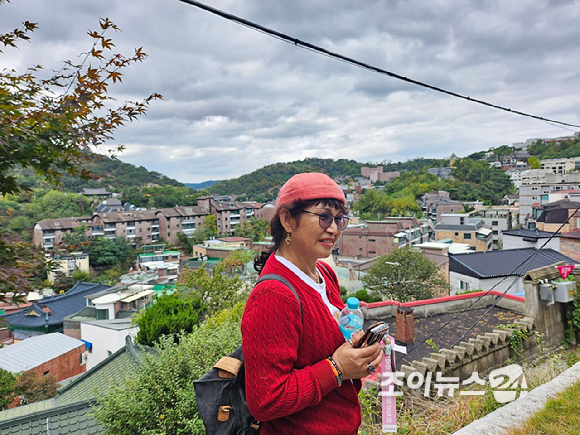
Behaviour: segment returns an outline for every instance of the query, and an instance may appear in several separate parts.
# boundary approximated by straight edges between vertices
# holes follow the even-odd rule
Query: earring
[[[292,234],[288,233],[285,239],[286,244],[289,245],[290,245],[292,238],[291,240],[291,235]]]

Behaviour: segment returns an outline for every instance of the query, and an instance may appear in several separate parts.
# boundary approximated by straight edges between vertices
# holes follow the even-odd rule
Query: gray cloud
[[[465,102],[323,57],[227,21],[176,0],[100,0],[14,0],[0,9],[0,31],[14,29],[23,20],[38,21],[40,26],[29,43],[2,54],[2,65],[21,69],[39,63],[49,68],[59,68],[61,60],[72,59],[90,47],[87,29],[98,29],[98,18],[110,17],[123,31],[113,35],[118,50],[127,53],[142,45],[150,58],[126,71],[121,85],[114,86],[110,93],[120,100],[139,100],[154,92],[163,93],[164,101],[153,101],[148,115],[118,130],[115,142],[127,145],[121,159],[187,182],[235,177],[273,163],[312,157],[353,159],[363,162],[457,155],[532,138],[567,135],[571,132],[539,122]],[[514,109],[580,124],[579,25],[580,5],[577,1],[531,0],[504,2],[497,0],[466,1],[370,0],[358,2],[339,0],[256,1],[210,0],[206,3],[306,41],[411,78]]]

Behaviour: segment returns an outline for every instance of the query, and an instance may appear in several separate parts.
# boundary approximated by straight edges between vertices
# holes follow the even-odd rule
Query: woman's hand
[[[333,353],[332,358],[337,364],[343,375],[343,379],[360,379],[372,373],[369,370],[369,364],[375,369],[379,368],[382,357],[382,346],[378,342],[370,346],[356,349],[347,341],[342,345]],[[357,343],[365,333],[359,332],[351,337],[352,342]]]

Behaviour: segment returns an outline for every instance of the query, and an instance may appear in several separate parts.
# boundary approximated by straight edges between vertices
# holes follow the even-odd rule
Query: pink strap
[[[392,344],[389,347],[391,351],[383,352],[381,364],[382,381],[388,381],[386,382],[381,382],[382,410],[382,433],[397,433],[397,422],[396,399],[394,392],[395,387],[394,382],[394,375],[392,372],[392,366],[396,366],[395,354]],[[391,343],[395,342],[394,338],[390,336]]]

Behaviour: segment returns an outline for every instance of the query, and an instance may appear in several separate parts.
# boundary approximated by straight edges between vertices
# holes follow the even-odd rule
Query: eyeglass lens
[[[324,212],[319,215],[320,226],[325,229],[331,226],[333,220],[335,221],[338,229],[342,231],[348,224],[349,218],[346,216],[342,215],[335,217],[329,212]]]

